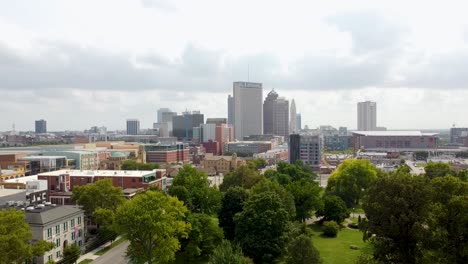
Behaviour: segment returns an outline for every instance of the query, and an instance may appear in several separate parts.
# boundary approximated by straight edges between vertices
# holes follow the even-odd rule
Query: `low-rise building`
[[[215,172],[213,173],[218,174],[222,173],[225,174],[231,171],[236,169],[236,168],[245,164],[245,160],[238,158],[236,154],[234,154],[231,156],[214,156],[211,154],[207,153],[202,163],[203,169],[208,172]]]
[[[181,143],[177,143],[179,144],[163,145],[149,144],[145,145],[146,157],[146,162],[161,163],[188,163],[190,160],[188,145]]]
[[[426,150],[438,148],[438,133],[423,133],[419,131],[354,131],[353,134],[354,151],[356,152],[361,149],[369,150],[384,151],[390,150],[405,151]]]
[[[265,152],[272,149],[274,144],[270,141],[238,141],[236,142],[229,142],[225,144],[225,152],[229,153],[246,154],[253,154]]]
[[[287,162],[288,160],[288,150],[286,149],[274,149],[266,152],[254,154],[253,157],[256,158],[261,158],[265,160],[270,164],[274,164],[278,162],[283,161]]]

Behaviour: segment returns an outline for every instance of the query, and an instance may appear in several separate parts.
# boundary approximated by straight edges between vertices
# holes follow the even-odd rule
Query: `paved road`
[[[418,175],[424,174],[425,172],[424,168],[420,167],[416,167],[415,162],[410,160],[406,160],[405,162],[411,169],[411,174]]]
[[[125,257],[125,253],[129,243],[127,240],[109,251],[92,262],[94,264],[105,264],[109,263],[116,264],[127,264],[128,262]]]

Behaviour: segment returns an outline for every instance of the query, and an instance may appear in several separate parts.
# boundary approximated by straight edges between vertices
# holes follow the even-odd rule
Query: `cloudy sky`
[[[183,0],[80,0],[74,1],[0,0],[0,131],[9,130],[14,122],[18,130],[34,130],[34,119],[46,118],[49,130],[84,129],[94,125],[104,125],[111,129],[124,129],[126,118],[140,118],[142,128],[149,128],[156,119],[156,109],[167,106],[175,111],[200,110],[208,117],[221,117],[227,114],[227,95],[232,92],[232,81],[247,80],[249,67],[250,81],[263,82],[265,96],[272,87],[282,96],[296,100],[298,111],[302,113],[303,123],[313,127],[325,125],[356,127],[356,102],[363,100],[376,100],[378,107],[378,125],[395,129],[448,128],[453,125],[468,126],[468,27],[467,4],[462,1],[305,1],[243,0],[229,1]]]

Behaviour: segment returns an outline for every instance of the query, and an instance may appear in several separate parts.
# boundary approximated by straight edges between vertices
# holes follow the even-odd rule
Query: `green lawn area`
[[[362,233],[358,230],[354,230],[343,228],[340,230],[336,238],[328,238],[322,236],[321,227],[316,224],[310,226],[314,232],[312,238],[315,246],[320,252],[324,264],[353,264],[357,257],[363,252],[370,253],[372,250],[371,245],[362,241]],[[356,250],[350,249],[350,245],[355,245],[360,249]]]
[[[88,264],[93,262],[93,260],[91,259],[86,259],[78,263],[81,264]]]
[[[96,252],[95,255],[99,255],[100,256],[104,254],[111,249],[117,246],[125,241],[125,239],[123,238],[121,238],[117,240],[112,243],[111,245],[104,248]]]

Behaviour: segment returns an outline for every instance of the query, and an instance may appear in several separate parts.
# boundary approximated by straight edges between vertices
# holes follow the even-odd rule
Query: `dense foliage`
[[[225,194],[222,200],[222,206],[218,216],[220,225],[223,229],[225,238],[229,240],[233,240],[235,235],[235,228],[234,215],[242,211],[244,202],[248,199],[249,193],[244,188],[237,186],[238,187],[229,188]]]
[[[151,170],[158,169],[160,168],[159,164],[155,163],[140,163],[136,161],[132,160],[127,160],[123,162],[121,168],[123,170]]]

